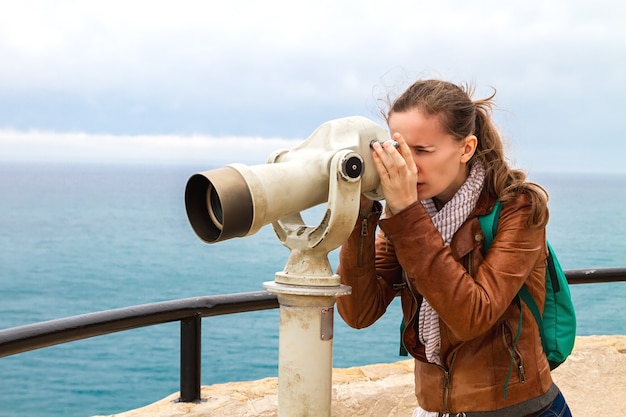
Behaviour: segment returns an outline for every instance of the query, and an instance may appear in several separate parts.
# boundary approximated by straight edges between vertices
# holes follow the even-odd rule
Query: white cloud
[[[129,164],[164,164],[193,165],[201,169],[209,169],[234,163],[242,163],[250,166],[266,163],[268,156],[277,150],[290,149],[300,144],[305,138],[286,139],[282,138],[238,137],[233,136],[215,137],[204,135],[117,135],[34,131],[21,131],[0,129],[0,162],[39,162]],[[557,143],[546,143],[542,146],[528,146],[522,140],[506,143],[507,153],[513,166],[531,172],[626,173],[626,168],[619,153],[607,152],[607,148],[588,142],[583,153],[577,148]]]
[[[263,2],[247,1],[212,2],[198,1],[136,1],[44,2],[5,2],[0,20],[0,55],[3,63],[0,82],[24,88],[57,88],[99,91],[110,89],[152,91],[184,89],[189,93],[200,90],[205,93],[225,84],[230,88],[258,86],[264,80],[274,87],[299,87],[297,94],[307,94],[305,79],[317,89],[324,85],[332,92],[349,74],[360,73],[341,93],[355,88],[368,90],[378,77],[397,65],[419,71],[430,68],[443,70],[452,76],[467,77],[468,73],[483,73],[488,78],[538,86],[558,80],[560,69],[579,74],[581,67],[572,68],[565,65],[585,63],[575,53],[585,51],[585,59],[606,61],[608,55],[625,57],[626,43],[621,18],[626,6],[607,0],[592,3],[571,1],[483,2],[444,1],[439,2],[391,1],[383,5],[376,1],[314,2],[270,1]],[[543,78],[537,76],[533,62],[538,59]],[[502,68],[516,78],[507,80]]]
[[[133,132],[199,132],[223,136],[239,126],[252,125],[245,133],[290,137],[302,134],[328,119],[355,114],[376,117],[374,99],[401,88],[418,76],[439,76],[459,82],[476,82],[478,95],[489,94],[488,86],[496,86],[498,103],[512,115],[506,132],[524,153],[567,147],[567,153],[578,160],[590,155],[588,141],[594,140],[594,162],[603,170],[625,148],[616,138],[625,128],[623,97],[626,93],[626,28],[626,3],[611,0],[583,1],[462,1],[360,0],[300,2],[273,0],[259,2],[250,0],[212,1],[191,0],[171,1],[85,1],[3,1],[0,17],[0,127],[14,127],[23,132],[33,127],[45,131],[63,130]],[[29,98],[47,101],[45,106],[35,106]]]
[[[199,135],[187,136],[165,135],[113,135],[74,133],[62,133],[35,131],[24,132],[4,129],[0,131],[0,161],[15,162],[55,162],[78,163],[128,163],[203,164],[207,166],[220,166],[232,163],[243,163],[249,165],[264,164],[271,152],[282,149],[290,149],[302,141],[289,139],[248,137],[214,137]]]

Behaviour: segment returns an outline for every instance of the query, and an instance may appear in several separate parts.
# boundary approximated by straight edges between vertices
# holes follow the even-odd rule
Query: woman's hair
[[[490,194],[496,197],[503,203],[513,200],[520,192],[529,196],[533,207],[527,224],[531,227],[545,227],[549,216],[547,206],[548,194],[545,189],[537,184],[526,181],[526,175],[523,171],[510,168],[505,159],[501,137],[491,118],[495,93],[486,98],[472,101],[473,87],[468,85],[459,86],[449,82],[438,80],[418,80],[394,100],[388,100],[388,111],[383,115],[387,121],[392,113],[404,112],[417,109],[426,115],[438,117],[443,127],[459,141],[474,133],[478,140],[477,148],[468,165],[475,160],[481,161],[486,169],[485,187]]]

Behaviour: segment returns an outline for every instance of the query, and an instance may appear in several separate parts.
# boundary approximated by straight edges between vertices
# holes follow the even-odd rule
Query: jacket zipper
[[[449,406],[448,402],[450,389],[450,372],[444,369],[443,368],[444,378],[444,382],[443,403],[446,411],[449,412]]]
[[[363,262],[362,257],[363,259],[363,247],[365,238],[368,234],[367,228],[368,226],[368,219],[364,217],[361,221],[361,227],[359,243],[358,247],[357,260],[357,265],[358,267],[362,266]]]
[[[526,383],[524,364],[523,358],[517,346],[512,346],[508,339],[507,334],[507,330],[509,336],[514,340],[514,334],[510,326],[505,322],[503,325],[503,341],[506,348],[511,355],[512,360],[513,359],[518,372],[519,379],[521,383]]]
[[[451,371],[454,364],[456,357],[457,353],[456,350],[453,354],[449,370],[440,365],[434,364],[442,370],[444,379],[443,403],[445,408],[449,413],[449,398],[451,386]],[[414,301],[417,305],[417,299],[409,282],[408,281],[408,277],[404,271],[403,276],[410,293]],[[411,322],[414,318],[418,311],[419,306],[417,310],[412,314],[407,323]],[[406,326],[402,333],[402,340],[404,340],[404,333],[406,330]]]
[[[444,392],[443,403],[445,408],[447,412],[450,412],[449,401],[450,392],[451,388],[451,373],[456,357],[457,352],[454,352],[452,358],[449,369],[446,370],[444,367],[440,367],[443,371],[444,375]]]
[[[417,299],[409,282],[408,281],[408,276],[404,270],[402,273],[404,282],[410,293],[416,306],[417,305],[418,305]],[[406,322],[407,325],[414,319],[418,311],[419,307],[420,306],[418,306]],[[406,325],[402,333],[401,338],[402,344],[404,340],[404,334],[406,331]]]
[[[525,375],[524,362],[521,353],[517,347],[516,345],[514,349],[514,350],[518,360],[516,361],[519,378],[521,383],[525,383],[526,381]]]

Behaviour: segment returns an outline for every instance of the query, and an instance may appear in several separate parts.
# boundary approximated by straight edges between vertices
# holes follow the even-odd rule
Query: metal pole
[[[332,354],[334,315],[334,306],[337,297],[351,293],[350,287],[340,285],[333,287],[317,287],[299,288],[293,285],[285,285],[274,282],[265,282],[265,286],[268,290],[277,294],[280,305],[278,390],[278,417],[331,417],[332,371]]]
[[[201,314],[197,312],[194,316],[187,318],[181,320],[181,346],[180,369],[180,402],[195,402],[200,400],[201,368]]]
[[[565,270],[564,272],[568,280],[569,284],[577,284],[600,283],[621,282],[626,281],[626,268],[595,268],[593,269]]]

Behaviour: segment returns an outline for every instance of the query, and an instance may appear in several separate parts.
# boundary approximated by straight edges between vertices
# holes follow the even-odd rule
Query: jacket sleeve
[[[525,282],[532,276],[538,280],[545,271],[545,228],[531,229],[526,226],[531,204],[523,194],[517,200],[505,205],[501,213],[497,233],[484,261],[470,274],[454,255],[451,247],[445,246],[441,237],[422,205],[418,202],[392,217],[381,221],[380,227],[394,243],[396,255],[415,289],[424,296],[458,340],[470,340],[484,333],[496,323],[511,304],[515,296]],[[473,236],[483,236],[477,217],[472,215],[461,228],[469,227],[476,232]],[[479,248],[482,252],[482,243]]]
[[[339,264],[337,270],[343,284],[352,286],[352,294],[341,297],[337,300],[338,312],[347,324],[354,328],[363,328],[368,327],[384,314],[388,305],[393,301],[396,292],[391,284],[401,282],[402,276],[402,271],[392,247],[386,245],[386,239],[382,233],[377,234],[377,224],[380,213],[380,204],[376,203],[378,209],[366,218],[359,220],[350,236],[342,246],[339,253]]]

